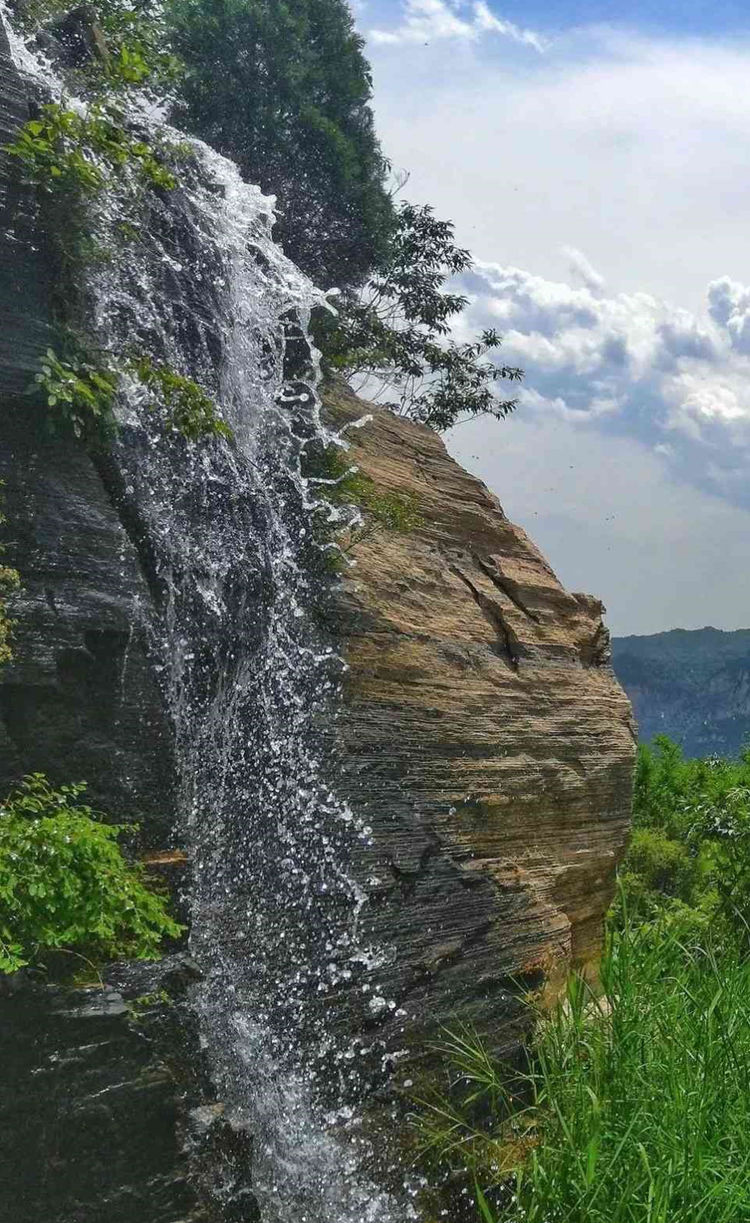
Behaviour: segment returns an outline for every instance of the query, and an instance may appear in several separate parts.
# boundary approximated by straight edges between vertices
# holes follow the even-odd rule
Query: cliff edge
[[[450,458],[441,439],[429,429],[370,406],[339,387],[326,396],[328,418],[352,444],[347,457],[383,490],[415,497],[422,523],[405,534],[379,532],[354,547],[339,598],[339,632],[348,666],[341,723],[345,778],[354,804],[372,826],[371,920],[377,939],[399,945],[390,973],[394,999],[430,1024],[457,1013],[483,1026],[499,1019],[498,1005],[509,978],[591,961],[599,953],[603,916],[612,898],[615,869],[624,850],[630,815],[634,736],[630,706],[610,667],[609,637],[597,599],[567,592],[523,531],[508,520],[494,495]],[[363,427],[350,428],[365,415],[372,419]]]

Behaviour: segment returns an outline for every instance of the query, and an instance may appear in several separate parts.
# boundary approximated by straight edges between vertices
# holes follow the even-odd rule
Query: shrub
[[[32,774],[0,807],[0,972],[9,973],[36,961],[46,949],[72,950],[95,959],[123,957],[146,959],[157,958],[164,937],[178,937],[183,929],[169,916],[165,898],[147,887],[143,867],[127,862],[117,842],[126,827],[102,823],[101,817],[80,801],[85,785],[70,785],[54,790],[42,774]]]
[[[634,829],[631,844],[620,874],[622,889],[613,915],[616,922],[622,920],[623,902],[633,915],[645,920],[665,919],[681,928],[692,925],[698,928],[710,919],[716,930],[750,953],[750,759],[746,754],[737,760],[685,759],[679,746],[661,736],[652,747],[639,747],[634,798]],[[691,923],[677,901],[694,912],[695,920]]]
[[[94,8],[89,5],[72,7],[70,0],[25,0],[12,12],[11,21],[22,31],[29,34],[45,28],[66,46],[73,44],[76,67],[66,66],[66,73],[76,87],[75,92],[80,95],[88,88],[97,91],[158,85],[162,91],[173,85],[181,76],[182,66],[170,48],[168,31],[159,5],[142,0],[134,8],[125,0],[99,0]]]
[[[695,860],[684,843],[670,838],[661,829],[641,828],[634,831],[628,853],[628,870],[641,879],[646,890],[656,891],[667,897],[677,897],[689,901],[697,873]]]

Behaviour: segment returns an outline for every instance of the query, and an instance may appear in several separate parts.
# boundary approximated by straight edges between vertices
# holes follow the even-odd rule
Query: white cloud
[[[731,44],[672,39],[641,40],[614,31],[577,31],[548,44],[545,55],[521,55],[517,45],[504,38],[437,38],[411,58],[406,72],[401,48],[372,44],[376,115],[384,150],[396,166],[409,170],[408,198],[429,203],[456,223],[458,240],[480,257],[538,270],[552,279],[570,276],[568,246],[583,251],[609,286],[634,292],[644,288],[697,311],[707,283],[728,272],[735,279],[750,284],[750,245],[747,241],[747,200],[750,195],[750,90],[750,41],[738,37]],[[440,0],[451,21],[473,28],[470,9],[456,10]]]
[[[593,293],[598,293],[604,288],[605,282],[604,278],[592,265],[584,254],[577,248],[565,245],[562,249],[562,253],[568,261],[569,270],[572,276],[581,281],[583,285]]]
[[[463,0],[405,0],[402,23],[391,30],[373,29],[368,36],[376,44],[428,43],[434,40],[448,39],[474,42],[487,35],[497,34],[514,42],[527,45],[541,52],[545,46],[539,35],[496,16],[483,0],[467,3]]]
[[[457,240],[485,262],[465,283],[473,304],[458,333],[464,339],[479,325],[495,325],[505,336],[502,357],[527,369],[520,413],[505,426],[478,421],[457,432],[458,455],[481,473],[547,553],[565,581],[604,595],[619,631],[651,631],[676,624],[736,626],[750,623],[750,480],[750,245],[747,241],[747,200],[750,196],[750,41],[745,34],[723,41],[678,36],[645,38],[613,27],[571,30],[546,44],[544,55],[524,55],[510,38],[481,36],[475,10],[445,3],[447,13],[467,27],[461,36],[435,37],[404,65],[403,47],[372,42],[376,114],[385,154],[410,172],[407,196],[455,222]],[[620,529],[611,534],[594,516],[610,497]],[[469,437],[478,463],[463,448]]]
[[[503,334],[502,360],[525,367],[527,380],[519,398],[525,414],[560,417],[574,423],[638,439],[649,446],[668,445],[667,465],[679,478],[739,504],[750,505],[750,489],[742,468],[750,468],[750,358],[744,345],[742,328],[750,325],[750,289],[736,282],[717,281],[707,286],[707,310],[701,318],[645,293],[603,295],[598,277],[591,288],[550,281],[517,268],[482,263],[460,281],[470,300],[461,328],[498,326]],[[583,255],[578,266],[589,266]]]

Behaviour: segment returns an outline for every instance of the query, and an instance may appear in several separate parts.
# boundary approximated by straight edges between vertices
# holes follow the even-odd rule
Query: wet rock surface
[[[178,1093],[169,1070],[131,1023],[122,995],[111,989],[68,989],[23,982],[0,993],[2,1032],[0,1039],[3,1089],[0,1098],[0,1213],[11,1223],[39,1223],[40,1218],[62,1223],[123,1223],[185,1223],[198,1217],[196,1192],[186,1181],[187,1161],[180,1144]]]
[[[6,34],[0,24],[0,387],[3,395],[23,393],[31,380],[39,355],[50,342],[49,310],[50,280],[47,264],[36,227],[37,204],[33,192],[20,184],[15,161],[4,150],[5,145],[12,141],[19,127],[30,118],[30,92],[12,64]]]
[[[154,966],[113,966],[112,982],[83,987],[46,983],[37,975],[23,973],[0,981],[2,1092],[0,1099],[0,1215],[11,1223],[39,1223],[40,1218],[60,1223],[220,1223],[256,1223],[258,1212],[248,1181],[252,1144],[249,1134],[232,1126],[211,1094],[186,996],[195,973],[179,955]]]
[[[170,731],[147,655],[146,639],[152,600],[135,551],[109,500],[95,466],[83,448],[60,438],[45,438],[29,421],[29,410],[18,406],[4,410],[0,478],[4,481],[6,562],[19,568],[23,588],[13,602],[14,660],[0,675],[0,787],[4,794],[23,774],[41,770],[56,784],[86,780],[89,801],[117,820],[140,822],[146,847],[169,845],[173,827],[174,779]]]

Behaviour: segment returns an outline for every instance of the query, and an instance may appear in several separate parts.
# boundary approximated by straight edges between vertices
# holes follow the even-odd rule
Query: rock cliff
[[[632,701],[641,739],[648,741],[663,733],[681,744],[688,756],[737,755],[750,738],[750,630],[723,631],[710,627],[696,630],[677,629],[652,635],[625,637],[613,640],[613,667]]]
[[[383,950],[356,997],[343,986],[330,1001],[330,1019],[376,1052],[371,1091],[382,1096],[405,1048],[418,1058],[435,1024],[463,1017],[509,1041],[517,1014],[511,981],[533,981],[594,957],[628,823],[633,740],[629,706],[609,667],[608,639],[597,600],[565,592],[542,557],[483,486],[451,461],[437,435],[379,410],[363,429],[348,428],[371,410],[340,387],[327,396],[326,414],[352,441],[351,456],[383,489],[409,493],[418,499],[421,525],[404,535],[378,533],[355,547],[352,566],[320,605],[327,633],[348,664],[337,717],[325,733],[336,749],[330,780],[371,828],[354,861],[368,943]],[[19,568],[24,587],[11,612],[17,620],[14,662],[0,673],[0,781],[6,789],[25,772],[41,769],[56,783],[86,778],[93,801],[118,818],[139,820],[147,849],[175,843],[175,751],[148,644],[148,624],[160,615],[144,565],[147,552],[102,465],[72,441],[52,440],[33,427],[21,392],[48,335],[46,268],[33,227],[33,206],[12,185],[6,161],[0,163],[0,186],[5,209],[0,243],[0,316],[11,321],[0,343],[1,478],[5,480],[7,562]],[[25,1186],[27,1217],[97,1220],[98,1201],[115,1201],[121,1223],[176,1223],[196,1207],[187,1189],[183,1147],[173,1141],[176,1119],[203,1107],[164,1071],[166,1055],[142,1058],[127,1044],[135,1082],[155,1074],[155,1093],[125,1092],[123,1112],[112,1114],[123,1159],[107,1164],[108,1129],[88,1129],[97,1175],[62,1205],[45,1181]],[[12,1054],[18,1063],[19,1014],[38,1013],[41,1030],[22,1069],[42,1084],[54,1065],[88,1043],[80,1009],[57,995],[15,995],[0,1001],[14,1033]],[[46,1130],[64,1127],[70,1100],[80,1098],[84,1117],[97,1094],[112,1087],[111,1014],[95,1010],[103,1061],[96,1073],[83,1057],[81,1084],[68,1079],[37,1118]],[[3,138],[27,116],[24,85],[5,57],[0,114]],[[249,1221],[256,1209],[242,1188],[224,1194],[221,1217]],[[154,1193],[140,1196],[121,1183],[129,1149]],[[14,1180],[0,1180],[2,1214],[13,1218]],[[144,1156],[143,1125],[152,1137]]]
[[[371,414],[371,424],[345,432],[351,443],[349,457],[383,489],[416,496],[423,524],[406,534],[380,533],[355,548],[339,602],[341,640],[349,666],[341,731],[345,746],[345,775],[355,805],[367,812],[376,844],[371,890],[373,926],[382,940],[399,943],[391,974],[393,995],[414,1019],[439,1022],[456,1012],[482,1026],[497,1022],[509,978],[595,958],[629,821],[634,734],[629,704],[612,673],[601,604],[590,596],[567,593],[525,533],[508,521],[494,495],[450,459],[440,438],[425,428],[363,404],[342,389],[327,397],[328,414],[339,428]]]

